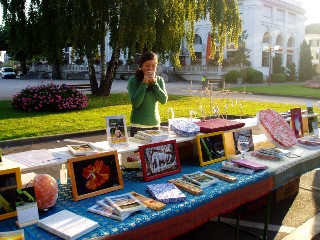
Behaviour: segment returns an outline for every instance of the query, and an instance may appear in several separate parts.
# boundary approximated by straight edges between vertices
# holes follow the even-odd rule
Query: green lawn
[[[305,88],[302,84],[272,84],[271,82],[271,86],[246,86],[244,91],[248,92],[262,94],[278,95],[287,96],[310,98],[319,99],[320,97],[320,89]],[[236,88],[230,88],[230,90],[237,91],[243,91],[243,87],[239,88],[238,87]]]
[[[5,140],[43,136],[84,131],[101,129],[105,129],[105,116],[116,115],[125,115],[128,126],[131,109],[131,105],[127,94],[122,93],[120,94],[112,94],[108,97],[90,97],[90,104],[86,109],[69,112],[39,112],[41,113],[19,111],[12,108],[9,101],[0,101],[0,124],[1,128],[0,135],[0,141]],[[295,107],[301,107],[305,108],[305,106],[256,102],[250,101],[236,101],[216,96],[212,99],[205,97],[198,97],[170,95],[168,103],[164,105],[160,105],[161,122],[167,122],[169,114],[167,109],[174,108],[175,117],[188,117],[191,109],[197,112],[197,117],[201,117],[200,110],[201,105],[205,115],[212,115],[212,110],[210,111],[214,106],[218,106],[221,114],[247,116],[255,116],[258,111],[262,109],[271,108],[279,112],[283,112]]]

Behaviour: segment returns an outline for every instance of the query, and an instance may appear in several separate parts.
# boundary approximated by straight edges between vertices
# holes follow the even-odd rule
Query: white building
[[[305,37],[304,17],[305,11],[302,7],[302,3],[294,0],[238,0],[239,11],[243,22],[243,30],[246,30],[248,37],[246,43],[247,48],[251,50],[250,57],[251,67],[263,72],[265,80],[269,76],[270,54],[267,49],[272,49],[271,53],[273,57],[276,53],[282,56],[283,64],[285,68],[290,62],[294,62],[298,68],[299,62],[300,47]],[[205,65],[207,37],[211,29],[209,21],[200,21],[195,24],[195,43],[194,47],[197,58],[202,59],[202,65]],[[232,59],[232,55],[235,50],[230,43],[224,53],[224,57],[227,62]],[[187,65],[191,63],[191,58],[188,54],[188,50],[184,49],[183,57]],[[224,72],[228,70],[223,68],[212,68]]]
[[[320,52],[320,34],[307,34],[306,32],[305,38],[306,42],[310,45],[312,59],[312,63],[313,65],[316,69],[319,74],[320,72],[320,56],[319,58]]]

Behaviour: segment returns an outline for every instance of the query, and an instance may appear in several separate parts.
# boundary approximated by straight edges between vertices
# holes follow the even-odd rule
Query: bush
[[[243,70],[242,71],[242,75],[243,73],[245,83],[263,83],[263,73],[259,71],[252,68],[248,68]]]
[[[71,86],[64,84],[55,84],[51,83],[49,84],[41,84],[38,86],[28,87],[20,91],[20,92],[13,96],[13,100],[12,104],[14,108],[25,111],[67,111],[84,108],[88,107],[88,99],[86,95],[82,93],[78,90]]]
[[[275,83],[282,83],[286,82],[286,75],[284,74],[272,74],[272,76],[271,81]]]
[[[228,83],[233,84],[237,83],[237,78],[243,78],[243,76],[242,72],[236,70],[233,70],[229,71],[229,72],[225,74],[225,82]]]

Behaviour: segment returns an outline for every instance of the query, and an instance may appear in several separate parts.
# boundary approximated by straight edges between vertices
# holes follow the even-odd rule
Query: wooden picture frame
[[[17,214],[15,206],[15,200],[14,195],[16,190],[22,188],[21,175],[21,173],[20,168],[9,168],[11,169],[0,170],[0,202],[1,202],[0,206],[4,206],[5,207],[0,207],[0,220],[1,220],[17,216]]]
[[[181,172],[181,168],[176,140],[170,140],[168,141],[160,142],[139,146],[139,150],[141,162],[141,165],[143,173],[144,181],[149,181]]]
[[[225,145],[225,141],[224,132],[220,131],[221,132],[207,133],[209,134],[198,135],[196,136],[196,140],[199,158],[200,166],[204,166],[207,165],[227,159],[226,149]]]
[[[124,187],[117,151],[110,151],[108,152],[68,159],[68,167],[70,178],[72,190],[73,197],[75,201],[81,200],[87,198],[102,194],[120,189]],[[99,175],[98,181],[95,175]]]
[[[118,148],[125,147],[129,145],[127,129],[126,124],[126,120],[124,115],[116,115],[114,116],[106,116],[106,126],[107,136],[108,142],[110,147]]]

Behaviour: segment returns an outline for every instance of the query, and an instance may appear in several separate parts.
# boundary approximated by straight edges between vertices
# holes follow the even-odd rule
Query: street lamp
[[[271,83],[272,69],[272,53],[273,51],[277,51],[281,48],[280,47],[279,45],[274,45],[270,44],[270,45],[263,46],[265,47],[263,48],[265,52],[269,52],[269,73],[268,84],[270,87]]]

